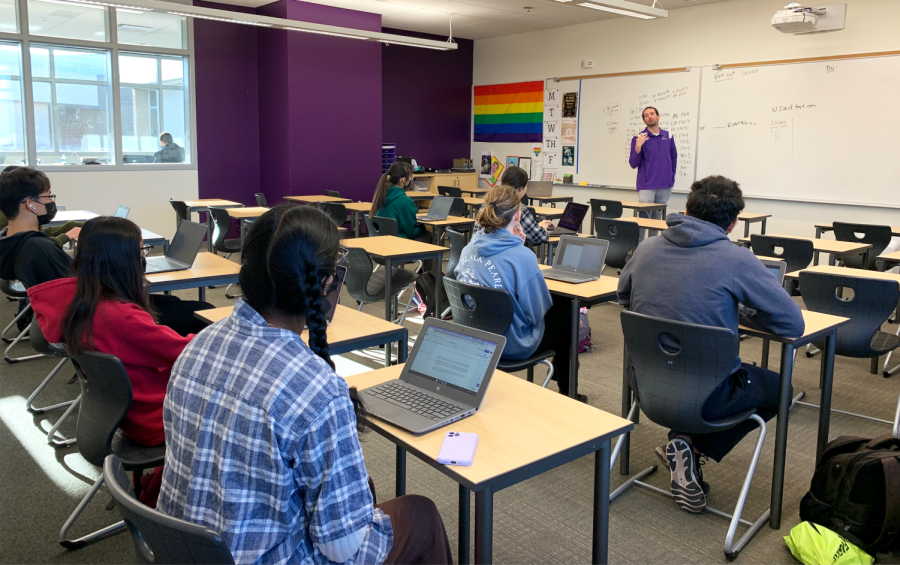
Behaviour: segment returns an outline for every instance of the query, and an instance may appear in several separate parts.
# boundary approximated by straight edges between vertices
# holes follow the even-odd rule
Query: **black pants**
[[[423,564],[436,565],[453,563],[449,542],[442,519],[434,503],[428,498],[417,495],[406,495],[375,505],[390,517],[393,534],[393,545],[385,561],[385,565],[402,564]]]
[[[150,294],[150,303],[157,313],[160,326],[164,325],[170,328],[180,335],[185,336],[198,333],[208,325],[194,316],[194,312],[215,308],[212,304],[200,301],[182,300],[175,296],[160,294]]]
[[[554,378],[557,382],[559,390],[564,396],[569,394],[569,380],[571,336],[571,300],[566,298],[552,295],[553,305],[544,317],[545,325],[543,337],[535,353],[541,352],[547,349],[552,349],[556,352],[553,360],[554,372]]]
[[[751,408],[757,408],[757,415],[768,421],[777,414],[779,397],[780,375],[775,372],[752,365],[742,364],[740,369],[733,374],[714,391],[704,404],[703,415],[705,419],[712,420],[747,410]],[[723,431],[709,434],[690,434],[672,430],[669,434],[670,441],[679,435],[690,436],[694,449],[718,462],[726,455],[751,431],[758,429],[757,423],[753,420],[747,420],[734,427]]]

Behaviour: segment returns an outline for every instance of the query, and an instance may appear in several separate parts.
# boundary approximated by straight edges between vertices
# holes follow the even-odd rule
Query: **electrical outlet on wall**
[[[582,61],[582,67],[585,68],[593,68],[594,66],[594,61],[590,59],[587,59]]]

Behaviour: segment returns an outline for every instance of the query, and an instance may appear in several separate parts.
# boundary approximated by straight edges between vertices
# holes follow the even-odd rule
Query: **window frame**
[[[29,34],[27,0],[15,0],[19,33],[0,32],[0,40],[17,43],[21,48],[22,81],[26,144],[25,152],[27,165],[48,172],[71,172],[189,170],[197,170],[198,166],[194,51],[193,18],[183,18],[183,30],[186,48],[178,49],[118,43],[116,7],[105,7],[109,42],[90,41],[35,35]],[[111,108],[114,164],[94,166],[88,165],[71,166],[49,165],[37,165],[36,135],[33,90],[33,81],[30,49],[32,43],[45,46],[84,48],[106,51],[109,55],[111,79],[108,83],[111,89]],[[123,151],[119,65],[120,52],[126,54],[175,56],[184,58],[187,69],[184,79],[187,83],[181,91],[187,90],[189,118],[186,125],[189,129],[185,146],[189,152],[191,163],[128,164],[123,163]],[[38,79],[41,83],[47,80]]]

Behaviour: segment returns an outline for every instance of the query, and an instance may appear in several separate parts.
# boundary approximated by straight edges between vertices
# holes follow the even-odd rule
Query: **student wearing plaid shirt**
[[[549,236],[548,229],[552,229],[553,224],[548,220],[541,222],[528,210],[524,203],[520,203],[521,214],[519,224],[526,237],[527,242],[533,245],[543,244],[549,242]],[[511,187],[516,190],[517,195],[520,201],[524,201],[527,190],[528,176],[524,169],[516,166],[510,166],[502,176],[502,185]],[[476,229],[481,230],[482,226],[478,225]]]
[[[339,253],[339,237],[335,225],[322,211],[310,206],[277,206],[255,221],[246,239],[240,281],[244,298],[236,302],[232,315],[199,333],[174,364],[164,405],[167,452],[158,509],[164,513],[221,531],[237,563],[451,563],[449,543],[438,510],[428,498],[407,495],[376,506],[357,433],[357,415],[363,412],[343,379],[336,375],[327,350],[324,294],[332,287]],[[309,346],[299,337],[305,327],[309,327]]]

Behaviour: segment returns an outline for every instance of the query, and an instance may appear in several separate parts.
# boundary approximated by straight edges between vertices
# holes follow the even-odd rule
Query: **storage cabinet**
[[[416,174],[416,183],[420,186],[428,186],[429,191],[436,194],[438,186],[449,186],[463,188],[477,188],[478,182],[478,175],[476,171],[472,173],[462,173],[440,174],[433,173],[429,174]]]

